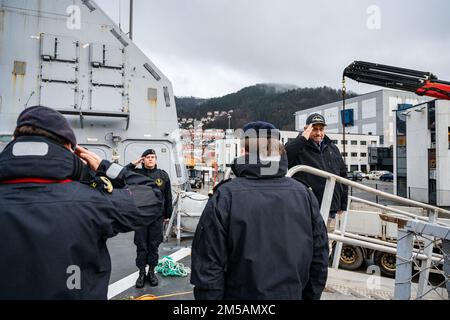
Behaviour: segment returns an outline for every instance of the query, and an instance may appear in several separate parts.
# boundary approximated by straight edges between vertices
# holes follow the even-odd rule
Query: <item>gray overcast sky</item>
[[[354,60],[362,60],[432,72],[441,79],[450,81],[450,1],[446,0],[342,0],[336,1],[264,0],[135,0],[134,41],[172,81],[176,96],[212,97],[227,94],[256,83],[288,83],[303,87],[328,86],[340,89],[343,69]],[[128,32],[128,0],[95,0],[116,22],[119,22],[119,5],[122,30]],[[380,89],[374,86],[360,85],[350,79],[347,83],[347,89],[361,93]]]

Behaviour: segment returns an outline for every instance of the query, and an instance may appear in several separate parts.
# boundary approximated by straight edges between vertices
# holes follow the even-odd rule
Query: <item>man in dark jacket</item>
[[[244,126],[245,136],[250,131],[256,131],[256,138],[245,138],[245,156],[235,159],[232,169],[236,177],[218,186],[206,206],[199,221],[192,246],[192,266],[191,283],[195,286],[194,293],[196,299],[320,299],[327,277],[328,253],[328,241],[325,223],[320,215],[317,201],[312,193],[303,184],[285,176],[287,172],[287,160],[283,147],[279,141],[279,133],[272,124],[264,122],[254,122]],[[268,135],[260,135],[259,131],[268,131]]]
[[[0,250],[1,254],[0,273],[0,299],[106,299],[111,270],[111,262],[105,241],[121,232],[127,232],[141,228],[155,219],[161,210],[162,196],[159,190],[151,180],[120,166],[101,159],[93,153],[76,145],[76,138],[66,119],[54,109],[39,106],[27,108],[19,117],[13,139],[0,155]],[[83,161],[90,165],[91,171],[86,167]]]
[[[307,118],[306,125],[302,134],[292,141],[288,142],[285,147],[287,152],[288,162],[288,167],[291,168],[298,165],[307,165],[346,178],[347,169],[339,150],[336,146],[325,134],[325,129],[326,125],[324,117],[319,114],[312,114]],[[333,196],[328,223],[331,224],[337,212],[339,214],[347,209],[348,188],[346,185],[336,184]],[[311,187],[318,200],[321,205],[325,187],[326,179],[306,173],[296,173],[293,178],[300,180]]]
[[[154,181],[161,191],[164,196],[164,205],[160,213],[159,218],[146,227],[135,232],[134,242],[137,248],[136,266],[139,268],[139,276],[136,282],[136,287],[140,288],[144,287],[146,277],[151,286],[158,286],[158,279],[155,274],[154,270],[158,263],[158,249],[163,239],[163,224],[168,222],[171,216],[173,208],[172,205],[172,196],[171,183],[168,174],[163,170],[157,168],[157,157],[156,153],[153,149],[149,149],[143,152],[142,157],[131,163],[127,167],[132,169],[138,173],[148,177]],[[145,274],[145,269],[148,263],[149,267],[147,276]],[[137,164],[142,164],[142,168],[136,168]]]

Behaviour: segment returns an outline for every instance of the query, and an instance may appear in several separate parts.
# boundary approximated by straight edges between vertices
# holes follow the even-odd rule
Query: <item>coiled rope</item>
[[[167,256],[166,256],[161,259],[160,259],[156,268],[155,267],[155,271],[165,277],[169,276],[182,277],[186,277],[190,271],[189,267],[185,267],[182,263],[175,262],[171,257]]]

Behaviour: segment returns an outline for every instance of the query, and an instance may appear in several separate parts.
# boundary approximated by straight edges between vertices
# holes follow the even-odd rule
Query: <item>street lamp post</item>
[[[230,131],[231,127],[231,121],[233,110],[228,110],[230,111],[226,112],[226,114],[228,118],[228,128]]]

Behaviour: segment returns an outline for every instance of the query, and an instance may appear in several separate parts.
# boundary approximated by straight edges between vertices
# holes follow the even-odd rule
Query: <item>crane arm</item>
[[[347,77],[359,82],[400,90],[413,92],[421,96],[428,96],[440,99],[450,100],[450,82],[440,80],[432,73],[396,67],[361,61],[355,61],[344,70],[343,76]]]

